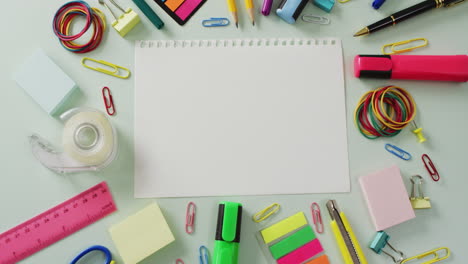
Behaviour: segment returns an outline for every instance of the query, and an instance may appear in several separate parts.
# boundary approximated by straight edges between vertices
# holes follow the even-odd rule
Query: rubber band
[[[106,27],[105,15],[98,8],[91,8],[85,1],[73,1],[65,4],[59,8],[54,17],[53,22],[53,30],[63,47],[68,50],[75,53],[86,53],[94,50],[101,44]],[[79,33],[70,36],[70,28],[73,21],[77,16],[82,16],[86,18],[86,22],[83,28]],[[75,42],[75,41],[83,36],[89,29],[92,29],[92,36],[86,43],[81,45]]]
[[[369,139],[375,139],[381,137],[392,137],[398,135],[408,124],[414,120],[416,113],[416,104],[413,98],[405,89],[395,86],[386,86],[366,93],[361,97],[355,110],[354,117],[355,125],[363,136]]]

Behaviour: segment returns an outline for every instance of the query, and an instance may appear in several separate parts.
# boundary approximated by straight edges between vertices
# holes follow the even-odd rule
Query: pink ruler
[[[95,186],[64,202],[0,235],[0,264],[13,264],[37,252],[108,215],[116,210],[116,206],[106,182],[103,182]]]

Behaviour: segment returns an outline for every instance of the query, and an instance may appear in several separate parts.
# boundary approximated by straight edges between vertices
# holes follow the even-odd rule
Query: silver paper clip
[[[221,27],[228,26],[230,23],[229,19],[225,18],[209,18],[211,19],[203,20],[202,22],[202,26],[207,27]]]
[[[306,14],[302,16],[302,20],[305,22],[318,24],[325,25],[330,24],[330,19],[326,17],[313,15],[309,14]]]

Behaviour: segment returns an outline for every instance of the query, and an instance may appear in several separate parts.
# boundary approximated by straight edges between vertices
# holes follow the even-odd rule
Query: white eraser
[[[44,51],[40,49],[27,59],[24,64],[14,77],[15,81],[50,115],[54,115],[58,114],[57,112],[66,101],[73,91],[77,86],[75,82],[49,58]]]

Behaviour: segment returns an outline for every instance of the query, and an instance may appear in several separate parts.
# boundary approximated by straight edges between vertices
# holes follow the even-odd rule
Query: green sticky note
[[[294,233],[286,238],[275,244],[270,247],[270,252],[271,250],[272,255],[276,260],[284,256],[297,249],[316,238],[316,236],[311,226],[307,225],[307,226]]]

